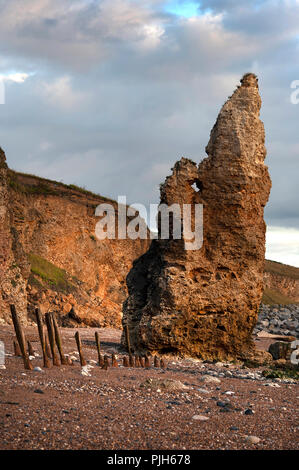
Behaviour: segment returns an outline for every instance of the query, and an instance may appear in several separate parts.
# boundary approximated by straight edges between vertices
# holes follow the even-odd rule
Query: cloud
[[[88,94],[80,91],[74,91],[72,87],[71,80],[70,76],[63,76],[58,78],[51,82],[42,81],[39,85],[38,89],[40,93],[44,98],[49,105],[55,106],[59,108],[70,109],[82,105],[84,101],[88,99]]]
[[[294,229],[282,227],[273,227],[269,226],[267,230],[266,240],[267,238],[266,247],[267,247],[266,254],[267,259],[269,259],[298,267],[299,267],[299,229]]]
[[[24,56],[41,64],[55,62],[61,66],[68,66],[81,71],[110,56],[121,53],[122,47],[126,48],[149,49],[156,47],[164,33],[160,17],[150,8],[146,7],[146,2],[134,0],[100,0],[91,1],[55,0],[12,0],[8,2],[4,0],[0,1],[0,35],[1,49],[17,57]]]
[[[29,76],[29,74],[25,73],[9,73],[7,74],[0,74],[0,80],[2,80],[8,82],[23,83]]]

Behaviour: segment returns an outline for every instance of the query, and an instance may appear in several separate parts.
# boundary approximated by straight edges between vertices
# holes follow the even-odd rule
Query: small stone
[[[36,368],[35,366],[33,370],[37,372],[44,372],[40,367],[36,366]]]
[[[246,409],[244,412],[245,415],[253,415],[254,413],[254,411],[253,410],[249,408],[250,409]]]
[[[262,440],[259,437],[255,436],[247,436],[246,435],[245,440],[250,443],[255,444],[259,443]]]
[[[239,429],[239,428],[235,426],[231,426],[230,429],[232,431],[238,431]]]
[[[44,394],[44,391],[40,389],[36,389],[35,388],[34,393],[40,394]]]
[[[209,417],[202,415],[195,415],[191,418],[194,420],[202,421],[206,421],[209,420]]]
[[[208,375],[204,375],[201,380],[206,383],[217,383],[217,384],[221,383],[221,380],[216,377]]]
[[[227,402],[217,401],[217,406],[221,407],[225,407],[229,405],[230,403]]]

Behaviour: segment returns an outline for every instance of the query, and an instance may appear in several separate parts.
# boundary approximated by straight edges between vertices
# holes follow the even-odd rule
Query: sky
[[[267,163],[272,180],[272,191],[264,213],[267,225],[266,258],[299,266],[299,227],[298,188],[299,146],[298,130],[299,96],[291,85],[299,85],[299,33],[299,0],[257,0],[242,2],[235,0],[197,1],[157,0],[0,0],[0,102],[5,101],[0,107],[0,144],[6,153],[8,164],[11,168],[56,180],[79,185],[116,200],[118,195],[126,195],[128,203],[140,203],[147,205],[159,202],[159,185],[171,171],[173,163],[185,155],[198,163],[204,158],[210,132],[221,106],[232,93],[244,73],[253,72],[258,75],[263,104],[261,114],[266,130]]]

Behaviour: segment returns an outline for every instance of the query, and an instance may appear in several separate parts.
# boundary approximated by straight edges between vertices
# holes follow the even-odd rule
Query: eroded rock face
[[[129,324],[132,347],[136,350],[149,350],[153,352],[174,352],[209,359],[229,359],[242,356],[252,348],[251,334],[257,319],[257,314],[262,295],[265,243],[265,223],[263,219],[263,211],[270,192],[271,182],[264,160],[266,155],[264,127],[259,118],[261,103],[257,79],[254,74],[247,74],[241,79],[241,84],[222,108],[211,132],[210,140],[206,148],[208,156],[197,167],[195,163],[183,158],[175,164],[172,175],[167,178],[161,189],[161,202],[185,204],[203,203],[203,246],[195,251],[185,250],[184,240],[154,240],[148,251],[135,262],[127,278],[129,296],[123,307],[123,324]]]
[[[10,198],[7,183],[7,167],[5,154],[0,147],[0,313],[0,317],[6,321],[10,319],[9,303],[14,303],[19,313],[20,319],[24,321],[27,316],[26,276],[28,275],[28,264],[26,260],[22,249],[19,243],[17,234],[11,225]]]
[[[98,220],[95,216],[95,209],[100,204],[110,202],[115,208],[115,216],[117,221],[117,203],[79,188],[33,176],[17,173],[7,168],[4,152],[0,151],[0,323],[11,322],[9,303],[15,304],[18,314],[24,323],[35,319],[34,309],[38,306],[42,314],[49,311],[57,313],[60,325],[77,327],[121,327],[122,304],[127,295],[125,279],[134,259],[146,251],[149,245],[148,240],[114,239],[97,240],[95,236],[95,227]]]

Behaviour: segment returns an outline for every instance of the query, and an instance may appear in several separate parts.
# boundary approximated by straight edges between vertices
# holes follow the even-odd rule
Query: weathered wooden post
[[[98,357],[98,364],[101,368],[103,366],[104,362],[103,358],[101,354],[100,345],[100,341],[98,332],[96,330],[95,335],[95,337],[97,349]]]
[[[129,364],[127,356],[124,356],[123,361],[123,366],[125,367],[129,367]]]
[[[60,361],[55,349],[55,337],[52,314],[49,312],[45,314],[45,317],[48,334],[50,345],[53,361],[53,365],[58,366],[60,366]]]
[[[150,362],[148,356],[145,356],[145,365],[144,363],[145,368],[150,368]]]
[[[167,368],[166,367],[166,365],[162,357],[160,360],[160,367],[163,369]]]
[[[143,369],[145,365],[144,364],[144,358],[141,356],[139,356],[139,359],[140,367],[143,367]]]
[[[13,322],[16,335],[18,342],[22,355],[24,363],[24,368],[28,370],[33,370],[33,366],[30,360],[29,359],[26,349],[25,342],[25,337],[14,305],[10,305],[10,308]]]
[[[14,347],[14,355],[17,356],[22,356],[21,351],[19,345],[17,341],[13,341]]]
[[[129,355],[129,366],[133,368],[134,366],[134,359],[132,355]]]
[[[156,355],[154,358],[154,367],[158,368],[160,364],[159,365],[159,361]]]
[[[52,314],[52,318],[53,322],[55,337],[56,344],[59,352],[61,363],[63,365],[72,365],[72,361],[65,356],[63,352],[61,338],[58,326],[57,321],[54,314]]]
[[[125,333],[126,337],[127,349],[130,357],[131,353],[131,350],[130,337],[128,324],[126,324],[125,327]]]
[[[50,347],[48,337],[46,332],[45,334],[45,344],[46,354],[49,359],[53,359],[52,358],[51,348]]]
[[[118,363],[116,359],[114,352],[112,355],[112,367],[118,367]]]
[[[102,369],[107,370],[110,364],[109,365],[109,360],[107,355],[105,355],[104,358],[104,363],[102,367]]]
[[[87,364],[83,355],[81,341],[79,332],[78,331],[75,333],[75,337],[79,354],[80,359],[80,363],[82,367],[87,365]]]
[[[38,308],[36,308],[35,311],[36,318],[38,329],[41,346],[42,350],[43,358],[43,365],[46,369],[51,367],[51,363],[48,356],[47,357],[45,338],[44,334],[44,330],[41,316],[40,312]]]
[[[139,357],[136,355],[135,356],[135,367],[138,368],[140,367]]]
[[[34,356],[34,351],[30,341],[28,339],[27,343],[28,351],[29,356]]]

